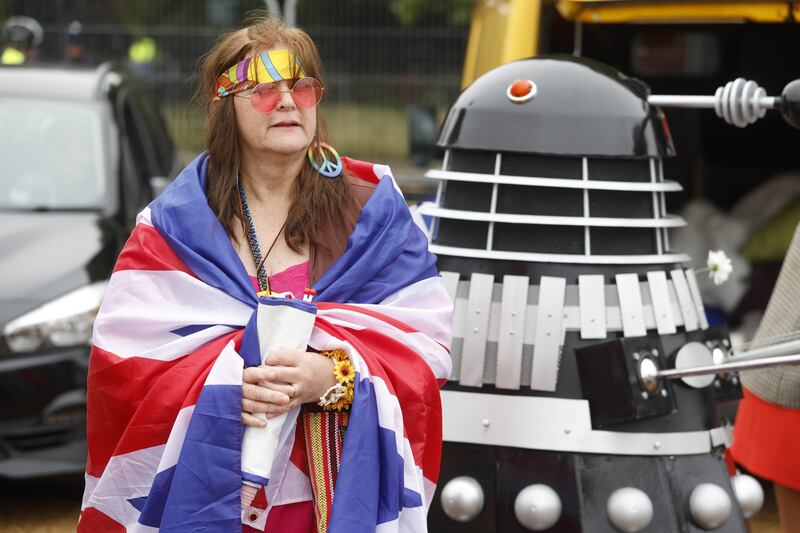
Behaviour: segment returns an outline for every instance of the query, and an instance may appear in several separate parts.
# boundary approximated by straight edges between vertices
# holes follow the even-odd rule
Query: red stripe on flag
[[[407,324],[391,317],[370,309],[354,305],[326,302],[318,302],[316,304],[318,309],[323,310],[331,310],[340,309],[359,313],[382,321],[407,333],[417,333],[418,331]]]
[[[77,527],[77,533],[126,533],[126,528],[94,507],[88,507],[80,512],[80,518]]]
[[[380,182],[380,177],[375,175],[374,165],[371,163],[354,159],[347,157],[343,157],[342,159],[345,170],[349,174],[364,181],[376,184]]]
[[[321,310],[331,310],[340,309],[360,313],[365,315],[382,321],[406,333],[421,333],[420,331],[401,321],[389,316],[370,309],[355,305],[326,302],[316,302],[317,308]],[[450,354],[450,349],[439,341],[431,339],[449,354]]]
[[[318,316],[316,323],[317,327],[337,338],[351,344],[364,359],[372,375],[383,379],[390,393],[397,397],[403,414],[404,434],[409,440],[416,464],[421,467],[426,478],[435,483],[438,478],[441,455],[442,431],[441,419],[442,414],[439,384],[431,369],[422,357],[402,343],[386,335],[369,329],[355,330],[333,325]]]
[[[127,241],[115,265],[114,272],[125,270],[174,270],[184,272],[194,277],[193,273],[175,253],[166,241],[155,228],[146,224],[138,224]]]
[[[89,475],[100,477],[111,457],[149,447],[165,444],[180,409],[195,403],[213,363],[226,344],[233,338],[237,343],[241,337],[241,330],[227,334],[206,344],[194,353],[176,360],[164,361],[140,357],[122,358],[94,346],[91,354],[88,377],[87,420],[87,433],[89,444],[87,471]]]

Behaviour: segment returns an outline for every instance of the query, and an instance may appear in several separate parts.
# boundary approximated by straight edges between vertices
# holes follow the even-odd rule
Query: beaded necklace
[[[279,237],[282,233],[286,224],[285,220],[263,258],[256,232],[244,189],[237,175],[237,185],[239,193],[241,205],[241,212],[247,222],[246,234],[253,259],[256,266],[256,275],[259,287],[259,292],[271,292],[269,281],[264,264],[265,261],[274,247]]]

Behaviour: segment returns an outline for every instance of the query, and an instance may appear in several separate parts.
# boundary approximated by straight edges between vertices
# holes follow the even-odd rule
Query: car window
[[[0,159],[2,166],[0,173],[0,208],[13,209],[96,209],[102,207],[106,194],[107,183],[102,116],[97,106],[91,104],[10,97],[0,99]]]

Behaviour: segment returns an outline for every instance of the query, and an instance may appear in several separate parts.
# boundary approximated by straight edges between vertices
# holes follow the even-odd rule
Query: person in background
[[[83,64],[92,64],[87,50],[82,25],[78,20],[73,20],[68,26],[65,46],[64,51],[64,60],[69,63],[78,65]]]
[[[0,63],[4,65],[19,65],[33,61],[43,40],[43,30],[40,24],[33,18],[26,16],[15,16],[8,19],[3,26],[0,38],[2,42],[2,51],[0,55]]]
[[[736,418],[732,454],[735,461],[751,473],[773,482],[780,520],[781,533],[797,532],[800,525],[800,366],[785,366],[741,373],[745,397],[740,401]],[[775,343],[796,339],[800,328],[800,270],[800,226],[796,231],[765,313],[751,347],[760,348]]]

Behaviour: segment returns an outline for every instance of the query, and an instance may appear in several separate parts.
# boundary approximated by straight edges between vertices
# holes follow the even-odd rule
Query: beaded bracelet
[[[333,374],[337,382],[334,386],[330,387],[320,398],[319,404],[324,410],[331,411],[340,411],[349,409],[353,400],[355,369],[345,351],[341,349],[320,352],[321,354],[331,358],[334,363]]]

